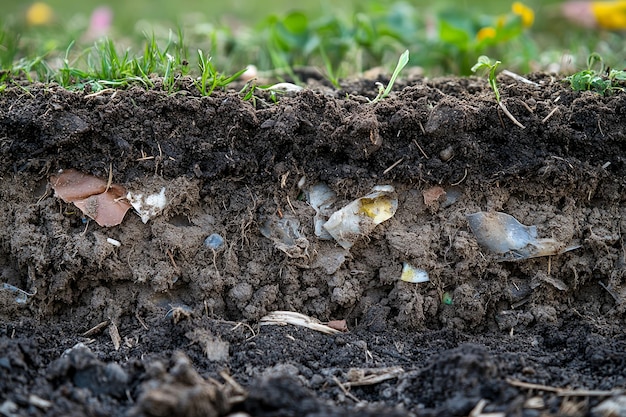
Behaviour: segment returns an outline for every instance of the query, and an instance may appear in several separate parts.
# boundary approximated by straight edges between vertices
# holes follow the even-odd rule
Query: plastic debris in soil
[[[145,196],[145,194],[129,192],[126,197],[139,216],[140,216],[143,223],[147,223],[151,219],[161,214],[167,203],[167,199],[165,193],[166,190],[164,186],[160,191],[161,192]]]
[[[430,281],[427,271],[423,269],[415,267],[408,263],[404,262],[403,264],[403,268],[401,273],[400,280],[411,283],[421,283]]]
[[[515,261],[538,257],[556,255],[579,248],[579,245],[568,246],[551,238],[537,238],[537,226],[525,226],[512,216],[501,212],[478,212],[466,216],[470,227],[477,239],[479,244],[495,253],[503,255],[498,261]]]
[[[345,249],[350,249],[360,237],[369,235],[375,226],[393,217],[398,207],[398,201],[395,195],[393,186],[388,185],[382,186],[375,186],[370,193],[363,197],[356,199],[341,209],[333,213],[328,220],[323,226],[330,235]]]

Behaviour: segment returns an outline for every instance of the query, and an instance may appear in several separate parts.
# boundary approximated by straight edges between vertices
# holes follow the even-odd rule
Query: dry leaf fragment
[[[72,169],[60,170],[58,174],[50,176],[50,182],[56,196],[69,203],[73,203],[86,215],[92,218],[101,226],[109,227],[120,224],[131,205],[125,200],[126,190],[121,185],[111,184],[107,187],[107,181],[97,177]]]
[[[333,329],[337,330],[341,332],[348,332],[348,328],[347,323],[345,319],[341,320],[332,320],[326,323],[327,326]]]
[[[423,196],[425,205],[431,208],[435,208],[437,203],[441,202],[446,195],[445,190],[439,186],[435,186],[428,189],[422,191]]]

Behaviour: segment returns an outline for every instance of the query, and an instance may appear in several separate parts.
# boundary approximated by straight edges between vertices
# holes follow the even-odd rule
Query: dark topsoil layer
[[[235,93],[218,93],[205,99],[185,91],[172,95],[138,89],[91,94],[44,86],[10,87],[0,94],[0,415],[307,416],[358,415],[478,416],[482,414],[522,416],[609,416],[601,410],[624,400],[626,357],[626,256],[622,231],[626,230],[626,94],[605,98],[593,93],[573,92],[549,74],[529,75],[538,87],[500,78],[503,101],[525,129],[515,126],[497,107],[484,79],[405,80],[388,99],[372,106],[373,81],[351,84],[341,92],[321,87],[282,97],[276,105],[262,92],[254,102],[245,102]],[[56,198],[49,185],[50,175],[70,167],[113,181],[135,192],[158,193],[164,186],[168,204],[162,213],[145,224],[131,212],[120,225],[106,229],[84,218],[77,208]],[[370,192],[374,185],[393,185],[398,201],[397,213],[347,250],[314,234],[314,210],[303,197],[311,185],[322,182],[337,194],[336,209]],[[539,237],[582,246],[560,255],[504,263],[478,244],[464,216],[479,211],[504,211],[526,225],[536,225]],[[277,309],[299,312],[323,321],[346,319],[348,332],[330,335],[295,326],[259,326],[260,318]],[[429,272],[430,282],[414,284],[398,280],[404,262]],[[425,200],[423,192],[439,185],[447,192],[441,200]],[[202,243],[213,232],[223,237],[224,245],[214,250]]]

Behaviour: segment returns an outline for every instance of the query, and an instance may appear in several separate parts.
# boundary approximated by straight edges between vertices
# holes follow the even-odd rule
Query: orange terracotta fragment
[[[345,319],[343,320],[333,320],[326,323],[327,326],[341,332],[347,332],[348,330],[347,323]]]
[[[438,186],[433,187],[428,189],[422,192],[425,204],[429,207],[434,207],[435,203],[441,201],[442,197],[446,197],[446,192],[442,187]]]
[[[101,226],[109,227],[120,224],[131,206],[125,198],[126,190],[121,185],[113,184],[107,189],[107,181],[97,177],[72,169],[65,169],[50,177],[50,182],[56,196],[69,203],[73,203],[87,216],[93,219]]]

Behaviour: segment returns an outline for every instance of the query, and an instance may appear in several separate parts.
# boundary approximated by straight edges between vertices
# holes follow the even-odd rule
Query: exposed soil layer
[[[500,78],[505,106],[525,128],[518,127],[499,109],[485,79],[406,79],[389,98],[373,105],[374,81],[349,82],[341,92],[319,86],[279,98],[276,104],[263,92],[246,102],[234,91],[201,98],[186,90],[173,95],[139,89],[91,94],[46,86],[12,87],[0,93],[0,415],[265,416],[343,416],[350,415],[481,416],[481,412],[515,416],[623,416],[626,384],[626,253],[622,231],[626,230],[626,94],[606,98],[590,92],[574,92],[549,74],[531,74],[536,86]],[[136,194],[165,194],[166,206],[146,222],[130,210],[118,226],[102,227],[53,193],[49,177],[69,167],[108,180]],[[335,194],[332,212],[371,192],[375,186],[393,186],[398,211],[346,248],[316,234],[316,210],[309,202],[312,188],[323,183]],[[479,211],[508,213],[524,225],[535,225],[538,237],[572,250],[521,260],[518,251],[498,255],[479,243],[465,216]],[[322,322],[346,320],[347,332],[327,334],[299,326],[258,326],[264,315],[281,310],[305,314]],[[429,282],[412,283],[399,280],[405,264],[428,273]],[[602,411],[612,405],[621,415]]]

